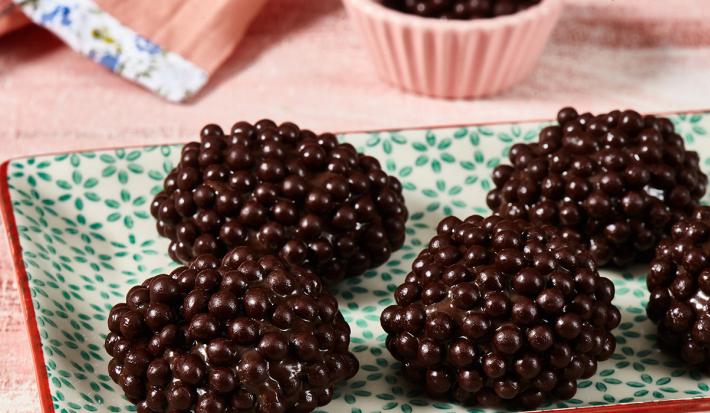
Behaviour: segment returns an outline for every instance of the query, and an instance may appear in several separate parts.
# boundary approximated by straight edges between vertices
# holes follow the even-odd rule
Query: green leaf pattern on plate
[[[136,409],[122,397],[120,389],[108,378],[104,349],[105,317],[112,304],[123,297],[128,288],[150,275],[166,271],[174,266],[166,254],[167,241],[158,237],[148,210],[150,202],[180,154],[179,146],[156,146],[141,148],[35,157],[10,162],[8,173],[11,195],[38,328],[40,333],[55,410],[62,413],[103,411],[132,412]],[[352,349],[362,364],[358,375],[338,388],[334,400],[318,412],[481,412],[485,410],[431,400],[404,381],[398,373],[398,364],[387,352],[378,318],[382,309],[393,302],[392,293],[405,276],[418,252],[430,239],[440,218],[450,214],[488,213],[484,198],[491,185],[490,174],[493,167],[507,160],[508,150],[513,143],[533,140],[544,124],[518,124],[406,131],[375,132],[340,136],[362,151],[378,158],[386,170],[401,179],[410,212],[405,246],[384,265],[361,276],[346,280],[335,287],[343,314],[352,327]],[[647,297],[643,267],[623,272],[605,274],[613,279],[617,289],[616,304],[622,309],[622,322],[617,332],[618,348],[611,360],[600,364],[597,375],[578,384],[580,389],[573,400],[551,404],[547,408],[588,406],[707,396],[710,392],[710,379],[686,368],[676,360],[659,353],[654,343],[655,327],[645,318]],[[673,116],[674,123],[691,148],[700,151],[704,170],[710,170],[710,114]]]

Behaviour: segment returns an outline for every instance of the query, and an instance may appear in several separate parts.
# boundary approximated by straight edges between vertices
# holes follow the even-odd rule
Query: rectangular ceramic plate
[[[166,240],[158,238],[148,204],[179,155],[179,146],[156,146],[32,157],[10,161],[1,170],[3,208],[28,324],[44,412],[122,412],[135,411],[107,375],[107,357],[103,349],[106,315],[112,304],[123,299],[127,290],[147,276],[171,269]],[[352,350],[361,362],[359,375],[338,388],[336,398],[321,412],[478,412],[482,410],[429,400],[411,388],[398,376],[396,363],[386,350],[378,315],[392,300],[392,294],[407,272],[417,252],[432,236],[437,222],[446,215],[488,214],[484,198],[491,186],[490,175],[492,168],[504,161],[512,143],[533,140],[543,123],[527,123],[346,134],[341,139],[380,159],[386,170],[402,180],[411,217],[407,225],[408,237],[404,248],[382,267],[339,284],[337,294],[343,314],[352,327]],[[596,376],[579,382],[579,390],[573,400],[551,404],[546,409],[585,407],[606,412],[630,409],[637,411],[666,411],[710,408],[710,378],[686,369],[681,363],[660,353],[654,343],[655,328],[645,317],[646,292],[643,267],[635,271],[603,272],[616,283],[616,304],[622,311],[622,323],[616,332],[618,344],[615,356],[600,365]],[[673,115],[673,120],[690,148],[700,152],[703,166],[710,173],[710,114]]]

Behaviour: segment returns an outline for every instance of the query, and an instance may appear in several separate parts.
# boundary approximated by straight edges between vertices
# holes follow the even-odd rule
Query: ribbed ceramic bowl
[[[433,97],[458,99],[488,96],[504,91],[524,79],[533,69],[558,19],[564,0],[544,0],[537,5],[518,13],[489,19],[479,19],[460,21],[451,21],[420,17],[399,12],[385,7],[376,0],[344,0],[347,9],[362,35],[381,77],[404,90]]]

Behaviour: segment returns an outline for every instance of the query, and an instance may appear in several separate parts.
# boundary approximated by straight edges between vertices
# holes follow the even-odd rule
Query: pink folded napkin
[[[202,88],[212,73],[227,59],[266,0],[10,0],[0,0],[0,35],[24,24],[27,18],[51,31],[73,49],[99,63],[116,73],[149,89],[168,100],[178,102],[186,100]]]
[[[19,28],[29,23],[29,21],[20,10],[19,8],[15,6],[12,0],[0,0],[0,36]]]

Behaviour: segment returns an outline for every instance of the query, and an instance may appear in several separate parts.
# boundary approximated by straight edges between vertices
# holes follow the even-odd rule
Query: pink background
[[[216,74],[206,90],[188,105],[171,105],[67,50],[47,32],[32,26],[0,39],[0,159],[30,154],[145,143],[178,142],[194,137],[204,123],[217,122],[228,128],[235,120],[271,117],[278,121],[292,120],[311,129],[339,131],[508,120],[544,119],[553,117],[560,106],[573,104],[584,110],[598,111],[627,106],[643,111],[677,111],[710,108],[710,9],[706,0],[569,0],[561,21],[531,78],[511,91],[500,96],[478,101],[440,101],[404,94],[382,83],[376,76],[361,43],[338,0],[271,0],[249,31],[239,49]],[[0,236],[0,356],[0,412],[34,413],[39,411],[28,343],[5,238]]]

